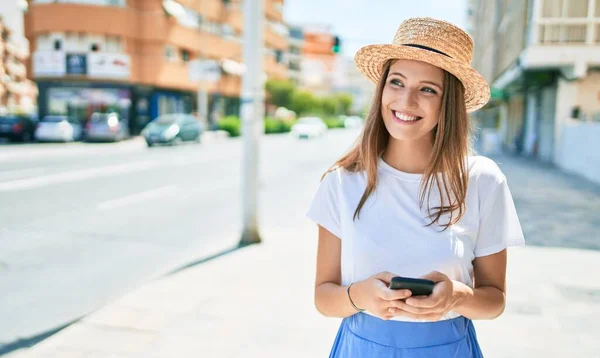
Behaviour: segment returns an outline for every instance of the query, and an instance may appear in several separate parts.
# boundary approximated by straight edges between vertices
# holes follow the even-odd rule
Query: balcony
[[[25,35],[29,38],[35,38],[39,33],[58,32],[76,32],[102,34],[117,36],[132,37],[136,37],[138,21],[138,18],[132,10],[126,8],[110,6],[100,6],[80,4],[62,3],[55,3],[53,4],[31,4],[25,16]]]
[[[584,74],[590,65],[596,66],[600,64],[600,28],[600,17],[588,17],[586,18],[542,18],[535,20],[532,29],[529,44],[521,56],[521,63],[524,68],[562,68],[573,73],[574,78]]]
[[[265,61],[265,71],[269,77],[274,77],[280,79],[284,79],[288,77],[287,74],[288,69],[286,65],[279,63],[277,63],[275,59],[271,56],[266,56]]]
[[[276,1],[269,0],[265,0],[265,12],[266,18],[272,21],[281,22],[283,22],[282,5],[282,4]]]

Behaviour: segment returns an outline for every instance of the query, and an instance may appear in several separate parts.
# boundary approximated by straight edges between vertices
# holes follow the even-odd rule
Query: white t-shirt
[[[359,218],[353,220],[354,213],[366,187],[366,172],[353,173],[341,168],[327,174],[321,183],[307,212],[309,218],[342,240],[341,265],[342,286],[362,280],[385,270],[404,277],[419,277],[432,271],[440,271],[453,280],[460,281],[473,288],[473,260],[478,257],[494,254],[510,246],[524,246],[524,238],[506,178],[497,165],[490,159],[480,156],[468,157],[469,179],[466,198],[466,210],[461,220],[444,231],[436,224],[426,227],[430,220],[427,216],[427,202],[420,208],[421,174],[412,174],[399,171],[380,159],[378,166],[378,186],[361,209]],[[433,208],[439,205],[439,191],[434,183],[429,204]],[[451,319],[459,315],[450,311],[443,319]],[[447,223],[449,215],[442,215],[440,223]],[[415,321],[404,317],[397,317],[393,319],[404,321]]]

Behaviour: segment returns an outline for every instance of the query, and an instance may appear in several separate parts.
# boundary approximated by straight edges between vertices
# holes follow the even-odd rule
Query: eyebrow
[[[441,90],[443,90],[443,87],[440,85],[434,82],[430,81],[421,81],[421,83],[424,83],[433,85],[437,87]],[[388,77],[392,75],[397,75],[405,79],[407,79],[408,78],[401,73],[399,72],[391,72],[393,73],[389,73]]]

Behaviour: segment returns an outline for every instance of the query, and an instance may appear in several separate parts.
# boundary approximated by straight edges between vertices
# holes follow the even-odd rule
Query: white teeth
[[[399,114],[398,112],[394,111],[393,112],[395,116],[395,117],[403,121],[415,121],[419,119],[419,117],[407,116],[408,115]]]

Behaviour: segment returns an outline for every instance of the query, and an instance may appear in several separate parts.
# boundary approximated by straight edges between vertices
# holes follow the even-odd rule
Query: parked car
[[[6,138],[12,141],[30,142],[34,138],[35,130],[38,121],[37,121],[36,117],[23,115],[6,115],[4,116],[0,116],[0,138]]]
[[[129,137],[129,126],[127,121],[120,118],[120,116],[116,113],[98,113],[96,112],[91,115],[85,129],[85,136],[87,141],[113,141],[115,142],[120,141]]]
[[[66,116],[49,115],[42,118],[37,127],[35,132],[35,136],[38,141],[63,141],[68,142],[82,139],[83,135],[83,129],[81,124],[77,121]]]
[[[147,125],[142,131],[142,135],[146,140],[149,147],[155,144],[166,144],[175,145],[185,141],[194,141],[200,143],[202,133],[204,129],[203,125],[194,116],[187,114],[166,114],[158,117]]]
[[[344,119],[344,127],[347,128],[358,128],[362,126],[363,124],[363,120],[361,117],[357,116],[349,116]]]
[[[308,139],[323,136],[327,130],[327,126],[321,118],[317,117],[302,117],[292,126],[291,130],[291,134],[299,139]]]

